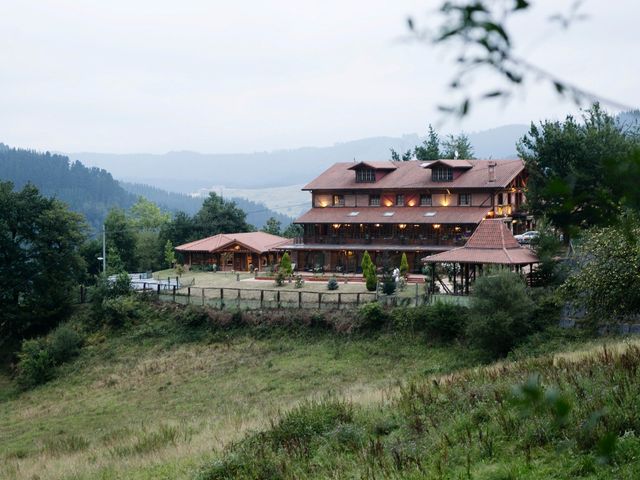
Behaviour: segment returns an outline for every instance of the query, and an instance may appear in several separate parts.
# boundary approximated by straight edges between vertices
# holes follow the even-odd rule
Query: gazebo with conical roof
[[[465,293],[469,292],[470,277],[476,278],[476,267],[482,269],[482,265],[500,265],[512,267],[520,271],[523,266],[529,265],[531,271],[534,264],[539,263],[537,255],[530,249],[521,246],[501,219],[484,219],[478,226],[464,246],[423,258],[423,263],[447,263],[460,264],[460,285]],[[436,277],[434,268],[432,274],[431,289],[434,290]],[[453,275],[454,294],[456,290],[457,273]]]

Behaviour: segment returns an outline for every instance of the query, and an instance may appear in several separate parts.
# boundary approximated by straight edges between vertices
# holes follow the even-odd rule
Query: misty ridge
[[[147,184],[170,191],[188,194],[221,186],[229,188],[258,189],[305,184],[334,163],[357,160],[381,160],[390,159],[390,149],[405,151],[423,142],[425,138],[414,133],[400,137],[374,137],[339,143],[325,147],[306,147],[268,152],[217,154],[208,154],[186,151],[176,151],[163,154],[115,154],[86,152],[70,153],[70,157],[82,161],[85,165],[103,168],[111,172],[115,178],[126,182]],[[516,154],[516,141],[526,133],[528,126],[515,124],[467,134],[477,158],[492,158],[497,159],[514,158]]]

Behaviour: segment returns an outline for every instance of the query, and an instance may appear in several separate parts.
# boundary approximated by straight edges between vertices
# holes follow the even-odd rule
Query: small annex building
[[[220,234],[184,244],[176,247],[175,251],[183,255],[185,264],[189,266],[196,265],[216,265],[220,271],[249,271],[251,267],[260,269],[279,262],[284,251],[275,250],[291,243],[290,239],[263,232],[247,232],[245,233],[230,233]]]
[[[423,262],[432,264],[441,263],[460,265],[460,278],[458,283],[457,275],[453,276],[454,293],[456,293],[456,285],[460,287],[461,293],[469,293],[470,280],[475,280],[477,267],[481,270],[484,265],[501,265],[521,271],[525,266],[529,266],[529,272],[533,270],[533,265],[539,263],[537,255],[530,249],[520,245],[502,219],[483,219],[464,246],[422,258]],[[435,269],[432,269],[431,290],[434,291],[435,283]]]

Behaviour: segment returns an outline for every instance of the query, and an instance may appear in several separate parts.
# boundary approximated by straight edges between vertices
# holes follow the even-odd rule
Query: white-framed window
[[[420,206],[432,206],[432,195],[430,194],[421,194],[420,197]]]
[[[372,206],[380,206],[380,195],[370,195],[369,198],[369,205]]]
[[[333,195],[333,206],[344,206],[345,204],[344,196],[342,195]]]
[[[396,206],[404,206],[404,195],[402,194],[397,194],[396,197]]]

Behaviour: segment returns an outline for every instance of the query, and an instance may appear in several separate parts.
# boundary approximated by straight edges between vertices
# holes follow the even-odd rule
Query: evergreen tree
[[[281,222],[276,219],[277,218],[271,217],[267,220],[267,221],[262,231],[270,234],[280,236],[281,234]]]
[[[115,208],[109,211],[105,220],[107,250],[113,249],[121,260],[125,271],[132,272],[137,271],[136,248],[136,233],[134,227],[126,216],[125,211],[119,208]],[[107,255],[107,264],[109,264],[109,255]]]
[[[413,154],[411,150],[407,150],[406,152],[401,155],[392,148],[390,148],[391,158],[391,160],[396,162],[403,161],[409,161],[413,158]]]
[[[449,134],[442,143],[443,150],[442,153],[442,158],[451,159],[457,158],[458,159],[475,159],[472,146],[467,135],[463,133],[456,136]]]
[[[399,268],[401,276],[405,277],[408,273],[409,269],[409,266],[406,254],[403,251]]]
[[[292,269],[292,264],[290,256],[288,252],[285,252],[281,259],[280,264],[280,271],[281,271],[286,275],[291,275],[293,270]]]
[[[292,223],[287,226],[287,227],[281,235],[287,238],[291,238],[302,237],[303,235],[303,228],[301,225]]]
[[[439,136],[433,128],[431,124],[429,124],[428,131],[428,137],[426,141],[425,140],[421,146],[415,146],[414,153],[417,160],[422,161],[436,160],[442,158],[440,150],[440,143]]]
[[[195,230],[199,238],[211,236],[223,233],[232,233],[247,232],[253,230],[253,227],[246,223],[246,216],[245,212],[238,208],[234,202],[226,201],[213,192],[211,192],[198,213],[194,217]]]
[[[165,244],[164,253],[164,258],[166,265],[170,268],[175,264],[176,260],[176,258],[173,243],[172,245],[171,240],[167,240]]]

